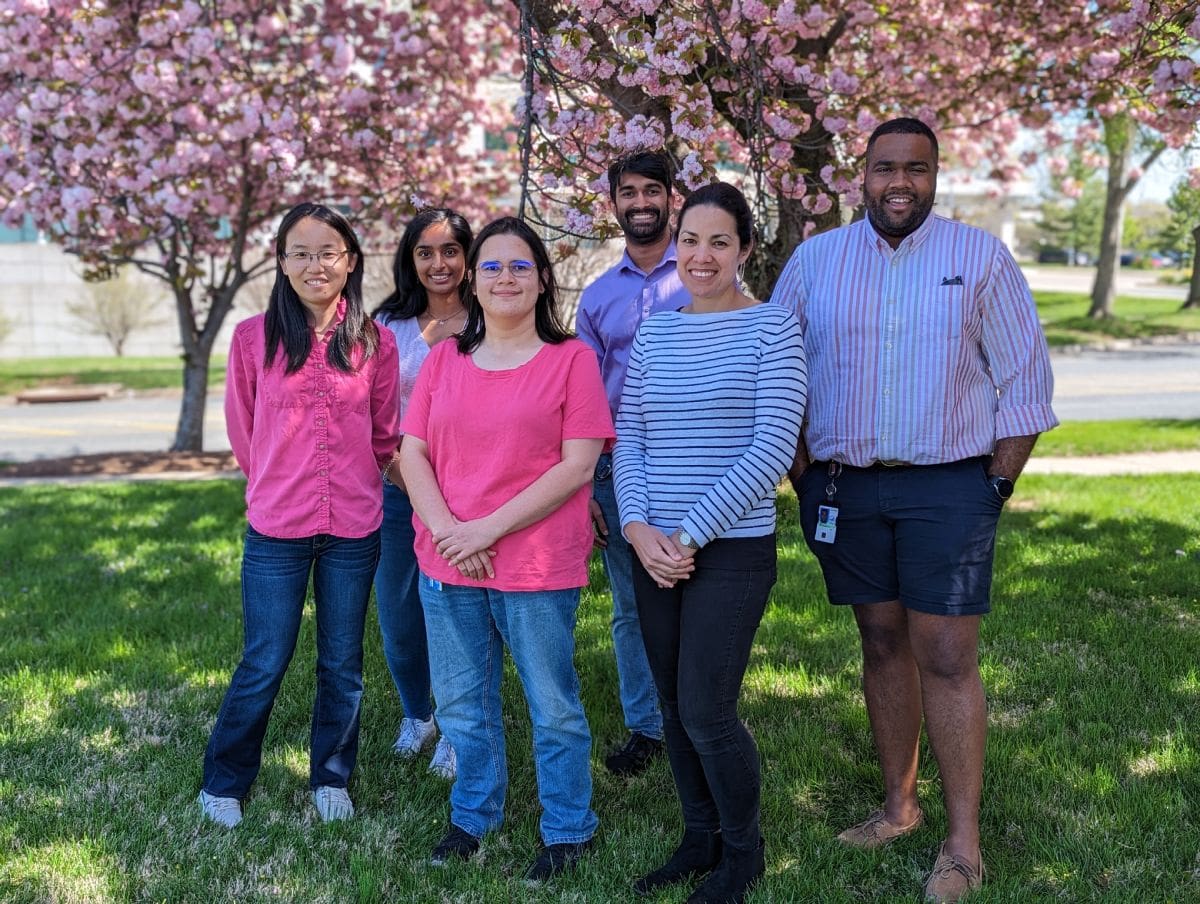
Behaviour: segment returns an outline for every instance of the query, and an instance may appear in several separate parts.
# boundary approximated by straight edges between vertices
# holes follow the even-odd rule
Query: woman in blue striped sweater
[[[753,248],[753,218],[744,196],[730,184],[714,183],[692,193],[681,209],[677,237],[679,274],[692,302],[678,311],[659,313],[645,320],[634,342],[618,418],[614,468],[623,531],[637,553],[634,582],[645,645],[661,701],[668,754],[681,804],[685,832],[679,848],[665,864],[634,882],[639,895],[708,873],[688,903],[740,901],[765,869],[759,824],[760,766],[755,742],[737,715],[737,703],[754,636],[776,577],[774,489],[793,459],[806,401],[806,370],[799,324],[790,310],[753,300],[741,289],[739,274]]]

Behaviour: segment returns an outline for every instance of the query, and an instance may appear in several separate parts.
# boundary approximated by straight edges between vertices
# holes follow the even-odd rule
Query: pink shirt
[[[329,365],[326,355],[332,328],[321,339],[314,334],[312,351],[300,370],[286,374],[286,354],[280,344],[270,368],[265,368],[265,315],[242,321],[235,330],[229,356],[226,384],[225,413],[231,448],[248,479],[246,495],[248,521],[259,533],[276,538],[302,538],[324,533],[347,538],[364,537],[379,527],[382,518],[380,473],[398,446],[396,388],[397,353],[393,335],[380,329],[379,350],[367,361],[350,374]],[[341,302],[335,324],[340,323],[345,309]]]
[[[580,341],[572,339],[556,345],[544,345],[532,359],[514,370],[488,371],[477,367],[470,356],[460,354],[454,341],[439,343],[431,352],[420,373],[402,425],[403,433],[425,440],[436,479],[450,512],[462,522],[486,516],[520,493],[561,460],[562,441],[572,439],[610,439],[615,436],[595,353]],[[421,570],[430,577],[453,585],[487,587],[509,591],[554,590],[582,587],[588,583],[587,563],[593,540],[588,504],[592,489],[589,482],[546,518],[498,540],[494,561],[495,579],[476,580],[463,575],[436,552],[429,529],[414,515],[415,549]]]

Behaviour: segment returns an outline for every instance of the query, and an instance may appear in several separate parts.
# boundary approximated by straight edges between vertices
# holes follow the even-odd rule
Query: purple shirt
[[[642,321],[655,312],[678,309],[690,302],[690,296],[684,288],[677,273],[675,244],[671,242],[658,264],[647,274],[634,265],[626,249],[620,261],[590,284],[582,293],[576,319],[577,336],[596,352],[612,417],[616,417],[634,338]]]
[[[1059,423],[1051,408],[1053,380],[1047,346],[1027,283],[1007,248],[995,237],[979,229],[932,214],[894,250],[864,220],[811,238],[796,249],[774,289],[771,300],[795,311],[801,323],[809,372],[809,397],[804,434],[811,458],[864,467],[878,460],[925,464],[949,462],[992,453],[996,439],[1041,433]]]

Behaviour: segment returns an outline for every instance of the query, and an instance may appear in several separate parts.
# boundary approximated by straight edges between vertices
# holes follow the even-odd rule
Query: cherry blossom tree
[[[12,225],[27,215],[98,278],[128,264],[166,283],[174,300],[183,361],[184,393],[173,450],[199,450],[212,346],[241,286],[274,266],[269,236],[281,212],[302,199],[345,205],[362,232],[393,230],[419,203],[446,202],[476,213],[508,189],[504,174],[469,144],[468,128],[489,126],[491,114],[479,98],[478,81],[505,62],[488,38],[497,28],[511,29],[512,8],[448,0],[419,0],[401,5],[349,0],[274,2],[266,0],[118,0],[2,0],[0,15],[0,218]]]
[[[841,222],[841,209],[861,202],[861,160],[870,130],[891,115],[914,115],[940,131],[944,159],[1004,179],[1037,162],[1037,152],[1011,156],[1022,124],[1044,127],[1099,98],[1098,83],[1118,80],[1161,47],[1138,36],[1149,24],[1194,22],[1196,1],[1058,0],[949,4],[932,0],[850,0],[838,4],[793,0],[517,0],[530,71],[523,106],[529,122],[530,205],[537,216],[573,234],[612,233],[605,216],[605,167],[614,157],[637,147],[664,144],[678,156],[682,186],[693,187],[721,172],[737,174],[754,198],[765,243],[750,285],[764,295],[798,240]],[[1116,52],[1119,64],[1100,71],[1096,56]]]

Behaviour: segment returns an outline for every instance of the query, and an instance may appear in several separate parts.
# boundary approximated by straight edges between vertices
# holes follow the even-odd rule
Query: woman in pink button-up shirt
[[[263,738],[275,697],[294,651],[311,574],[316,611],[317,683],[311,734],[310,783],[318,815],[325,821],[353,816],[347,785],[356,760],[362,683],[362,642],[366,609],[379,554],[380,474],[390,466],[398,442],[396,388],[397,353],[392,333],[377,328],[364,312],[362,301],[363,257],[355,233],[344,217],[327,207],[306,202],[286,213],[276,237],[276,278],[267,312],[240,323],[235,331],[229,355],[225,410],[231,446],[247,479],[247,519],[242,572],[244,651],[221,707],[204,757],[204,778],[199,800],[205,817],[230,828],[242,819],[241,803],[259,771]]]

